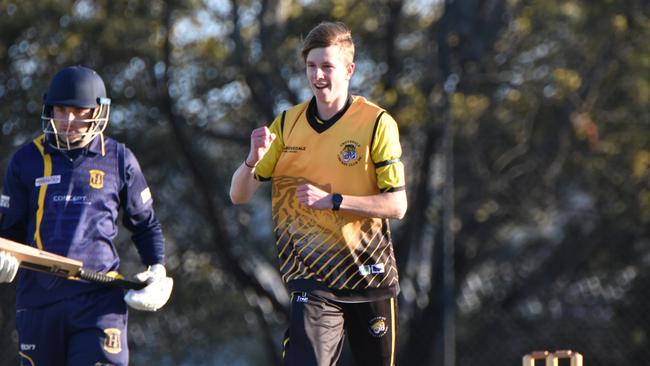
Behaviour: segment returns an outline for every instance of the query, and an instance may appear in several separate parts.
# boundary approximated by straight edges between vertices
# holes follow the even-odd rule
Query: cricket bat
[[[138,290],[145,287],[149,284],[145,282],[138,282],[115,278],[102,273],[91,271],[83,268],[83,262],[58,255],[0,237],[0,250],[8,252],[15,256],[20,263],[21,268],[42,272],[66,278],[73,280],[78,279],[104,284],[108,286],[115,286],[127,289],[133,289]]]

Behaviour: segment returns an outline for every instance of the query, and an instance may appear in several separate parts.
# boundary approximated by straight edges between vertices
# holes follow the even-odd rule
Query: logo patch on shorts
[[[103,330],[106,335],[106,338],[104,342],[103,348],[107,353],[116,354],[122,352],[120,336],[121,332],[118,328],[108,328]]]
[[[388,329],[388,325],[386,323],[386,318],[384,317],[374,317],[369,323],[369,328],[368,328],[371,335],[378,338],[383,336],[387,333]]]
[[[6,208],[10,208],[10,196],[4,195],[0,195],[0,207]]]
[[[306,292],[301,292],[303,293],[296,293],[296,302],[301,303],[308,303],[308,297]]]
[[[21,351],[32,351],[36,350],[36,346],[35,344],[31,344],[21,343],[20,346]]]
[[[358,267],[360,275],[362,276],[366,276],[370,274],[381,274],[385,272],[385,267],[383,263],[377,263],[373,264],[360,266]]]

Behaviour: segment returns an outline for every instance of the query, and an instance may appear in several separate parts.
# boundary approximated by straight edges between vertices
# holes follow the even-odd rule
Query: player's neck
[[[317,110],[319,119],[326,121],[330,119],[344,108],[345,108],[348,99],[348,95],[346,94],[339,97],[331,102],[325,102],[321,101],[316,98]]]

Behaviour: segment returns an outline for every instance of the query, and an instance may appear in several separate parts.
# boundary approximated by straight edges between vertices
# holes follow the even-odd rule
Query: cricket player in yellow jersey
[[[305,39],[302,51],[308,81],[314,95],[312,99],[284,111],[269,126],[252,130],[249,154],[233,175],[230,196],[233,204],[247,203],[262,181],[272,180],[272,211],[280,271],[292,295],[289,326],[284,342],[284,364],[289,366],[336,365],[346,333],[357,365],[394,366],[398,324],[396,298],[400,290],[388,219],[402,219],[407,209],[404,172],[397,124],[386,111],[362,97],[349,94],[349,83],[354,71],[354,45],[350,30],[342,23],[323,22],[312,29]]]

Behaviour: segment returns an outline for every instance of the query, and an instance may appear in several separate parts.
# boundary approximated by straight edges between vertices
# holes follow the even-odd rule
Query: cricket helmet
[[[43,131],[50,144],[61,150],[69,150],[83,147],[87,145],[96,137],[102,134],[108,123],[110,108],[110,100],[106,95],[106,90],[103,80],[94,70],[80,66],[70,66],[61,70],[53,77],[43,98],[43,108],[41,118]],[[87,123],[89,127],[80,133],[81,138],[75,141],[70,140],[68,131],[71,122],[67,119],[60,119],[57,127],[54,111],[54,106],[63,107],[70,107],[93,110],[91,118],[74,120],[75,123]],[[61,126],[68,126],[64,132]]]

